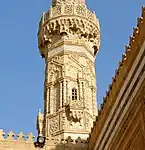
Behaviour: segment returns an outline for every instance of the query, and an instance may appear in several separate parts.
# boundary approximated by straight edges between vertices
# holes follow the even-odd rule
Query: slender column
[[[68,85],[68,81],[66,81],[66,104],[68,104],[69,98],[69,94],[68,91],[69,93]]]
[[[64,79],[63,86],[63,107],[66,103],[66,81]]]
[[[50,87],[49,87],[46,93],[46,113],[50,113]]]
[[[71,89],[72,91],[71,86],[71,81],[69,79],[67,86],[68,90],[67,91],[67,97],[68,97],[67,101],[67,105],[70,104],[71,98]]]
[[[51,93],[51,88],[49,86],[49,93],[48,97],[49,95],[48,100],[49,100],[48,103],[49,101],[48,106],[48,113],[50,113],[50,107],[51,97],[50,99]]]
[[[50,114],[53,114],[53,86],[51,86],[50,89]]]
[[[97,107],[96,98],[96,91],[93,87],[92,90],[92,101],[93,109],[92,107],[93,111],[93,116],[97,116],[98,115],[97,113],[97,109],[96,105]]]
[[[52,18],[52,7],[51,5],[49,12],[49,18]]]
[[[95,113],[94,110],[95,110],[94,107],[95,109],[94,102],[94,91],[92,86],[91,90],[92,98],[92,108],[93,114],[92,112],[93,117]]]
[[[83,82],[78,83],[80,84],[80,99],[82,103],[83,100]]]
[[[95,88],[94,93],[95,100],[94,98],[95,106],[95,115],[99,116],[98,115],[98,111],[97,102],[97,98],[96,93],[97,95],[97,90]]]
[[[78,81],[78,98],[80,101],[80,81]]]
[[[58,84],[60,84],[60,108],[62,108],[63,102],[63,82],[62,81]]]
[[[46,127],[44,133],[44,134],[47,138],[49,135],[48,127],[49,123],[48,118],[44,121],[46,121],[45,124]]]
[[[82,95],[83,103],[83,107],[87,107],[85,105],[85,92],[84,94],[85,90],[85,86],[83,81],[82,84]]]

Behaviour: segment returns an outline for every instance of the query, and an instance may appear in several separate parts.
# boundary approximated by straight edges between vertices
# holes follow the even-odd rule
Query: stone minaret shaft
[[[50,136],[56,136],[61,138],[65,138],[70,136],[74,139],[80,136],[82,138],[87,138],[89,132],[90,132],[94,119],[97,114],[96,95],[96,81],[95,68],[94,61],[100,45],[100,32],[99,23],[94,13],[89,11],[86,6],[84,0],[53,0],[52,6],[48,12],[43,14],[42,18],[40,22],[38,36],[39,47],[41,55],[45,60],[46,66],[45,76],[44,91],[44,110],[43,135],[47,137]],[[42,125],[41,116],[37,118],[39,118]]]

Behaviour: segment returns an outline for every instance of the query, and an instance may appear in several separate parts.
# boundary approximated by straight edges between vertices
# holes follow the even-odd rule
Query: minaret
[[[96,17],[95,13],[88,10],[85,4],[85,0],[53,0],[52,5],[48,12],[44,13],[40,22],[38,36],[38,43],[41,55],[44,58],[46,66],[45,74],[44,91],[44,109],[43,132],[43,136],[47,137],[51,136],[61,138],[67,138],[69,135],[73,139],[80,137],[83,139],[87,138],[93,124],[95,117],[98,113],[96,101],[96,83],[95,66],[94,61],[100,45],[100,31],[99,22]],[[40,112],[40,126],[42,127],[42,115]],[[39,118],[38,123],[39,125]]]

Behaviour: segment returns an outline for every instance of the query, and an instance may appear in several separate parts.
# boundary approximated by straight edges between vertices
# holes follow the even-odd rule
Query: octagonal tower
[[[76,139],[78,137],[87,138],[93,124],[95,117],[98,113],[96,101],[96,83],[95,66],[94,61],[100,45],[100,31],[99,22],[96,17],[95,13],[88,10],[85,4],[85,0],[53,0],[52,5],[48,12],[44,13],[41,19],[39,27],[38,36],[38,44],[40,51],[41,56],[44,58],[46,65],[45,77],[44,90],[44,117],[40,112],[38,118],[38,123],[39,133],[46,137],[51,136],[62,138],[66,138],[70,135],[72,139]]]

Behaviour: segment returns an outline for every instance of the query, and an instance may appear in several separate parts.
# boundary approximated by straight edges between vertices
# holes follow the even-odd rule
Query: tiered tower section
[[[39,133],[46,137],[53,136],[60,138],[66,138],[70,135],[72,139],[76,139],[78,137],[87,138],[93,124],[94,119],[98,112],[96,102],[96,81],[95,68],[94,61],[100,45],[100,31],[99,22],[94,12],[90,12],[87,8],[84,0],[53,0],[52,6],[48,12],[43,14],[39,27],[38,38],[39,47],[41,55],[45,59],[46,67],[45,75],[44,92],[44,116],[40,113],[38,117],[38,123]]]

